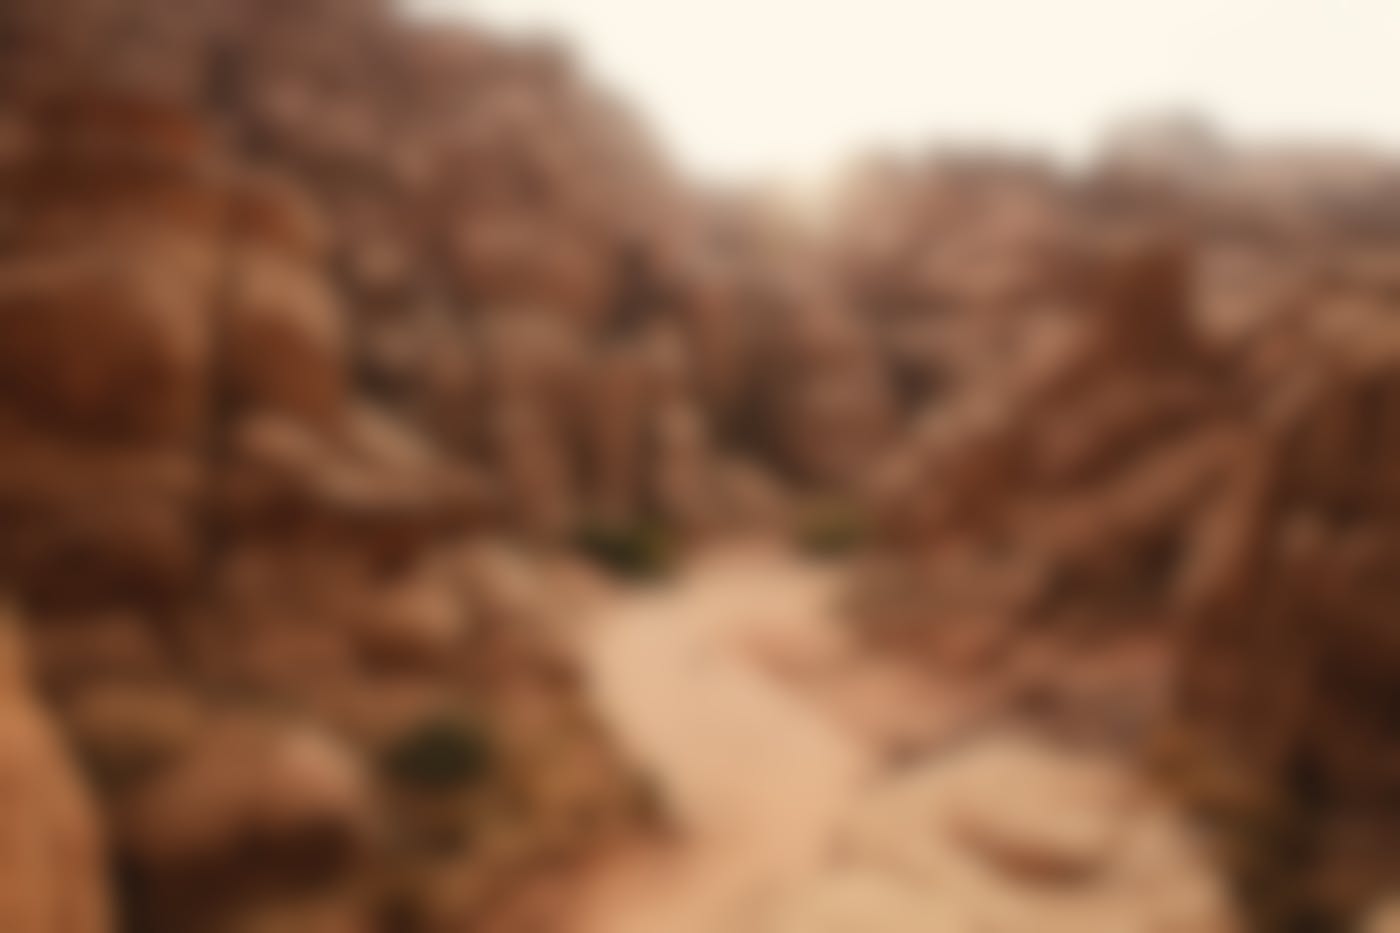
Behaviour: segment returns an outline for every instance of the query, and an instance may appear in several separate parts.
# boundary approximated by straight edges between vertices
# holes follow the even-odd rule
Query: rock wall
[[[1233,854],[1245,892],[1266,930],[1305,917],[1340,916],[1388,889],[1400,785],[1389,765],[1400,736],[1384,719],[1398,658],[1380,620],[1394,613],[1385,572],[1397,519],[1384,466],[1390,459],[1395,296],[1385,280],[1398,255],[1393,233],[1374,222],[1389,203],[1394,167],[1351,166],[1350,188],[1372,192],[1365,212],[1335,201],[1336,178],[1299,169],[1265,198],[1249,189],[1270,162],[1241,153],[1234,174],[1211,174],[1211,187],[1165,186],[1159,177],[1115,163],[1057,190],[1022,170],[992,176],[991,191],[1017,209],[981,210],[993,266],[1024,285],[994,301],[977,290],[981,266],[961,264],[944,271],[939,294],[886,299],[938,331],[928,345],[959,364],[933,363],[910,435],[876,484],[885,554],[869,575],[871,637],[925,653],[936,668],[1023,680],[1020,703],[1115,743],[1167,740],[1170,779],[1201,795]],[[905,253],[888,253],[874,282],[914,290],[926,283],[929,250],[947,250],[974,235],[935,207],[910,197],[903,212]],[[1091,668],[1133,657],[1133,642],[1155,644],[1165,652],[1152,677],[1128,676],[1084,704]],[[1022,278],[1039,254],[1022,241],[1022,220],[1053,208],[1059,257],[1033,288]],[[921,183],[938,191],[963,169],[956,165]],[[958,184],[960,198],[982,190]]]
[[[0,765],[0,809],[0,916],[14,933],[101,933],[115,929],[111,907],[111,880],[105,866],[105,831],[58,730],[32,691],[18,620],[8,608],[0,620]]]

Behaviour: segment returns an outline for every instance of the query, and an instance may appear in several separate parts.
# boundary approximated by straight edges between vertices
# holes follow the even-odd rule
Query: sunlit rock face
[[[158,273],[163,300],[192,308],[140,350],[166,387],[161,396],[191,431],[199,404],[274,409],[330,430],[347,394],[366,388],[437,443],[480,466],[527,503],[505,508],[506,521],[538,536],[562,538],[596,513],[615,523],[659,515],[690,527],[697,512],[717,513],[711,437],[767,453],[738,429],[758,403],[752,385],[776,365],[813,367],[835,357],[812,343],[860,345],[860,335],[806,337],[807,325],[790,324],[766,341],[746,314],[744,277],[718,248],[705,199],[684,189],[621,106],[583,81],[565,51],[546,44],[506,44],[468,27],[433,30],[401,20],[390,4],[73,3],[13,4],[2,24],[15,51],[4,66],[17,92],[5,116],[5,161],[25,239],[49,243],[69,229],[71,246],[94,249],[97,229],[71,213],[105,202],[103,224],[163,237],[164,248],[200,252],[159,263],[188,269],[186,294]],[[650,346],[657,331],[681,336],[666,390],[646,399],[646,432],[665,435],[655,452],[644,442],[629,505],[592,461],[582,405],[614,377],[561,358],[539,373],[541,343],[589,358],[606,344]],[[830,387],[778,402],[759,428],[791,426],[798,439],[778,445],[796,475],[849,480],[853,455],[831,456],[809,437],[837,433],[856,451],[866,445],[864,421],[834,409],[878,405],[869,364]],[[51,407],[82,417],[72,378],[47,382]],[[158,253],[116,236],[104,247],[139,253],[131,277]],[[126,294],[152,285],[137,281],[111,287],[109,302],[144,303]],[[207,399],[199,368],[213,360],[219,392]],[[32,273],[16,282],[15,302],[36,300]],[[104,288],[74,270],[62,288]],[[787,301],[800,312],[829,296],[809,293]],[[53,344],[69,332],[53,313]],[[26,342],[47,338],[26,328]]]
[[[105,834],[102,823],[55,724],[33,693],[18,619],[7,607],[0,616],[0,737],[5,750],[0,759],[0,779],[5,789],[0,827],[0,916],[15,933],[102,933],[116,929],[111,904],[111,880],[104,863]]]
[[[1349,163],[1348,181],[1300,170],[1265,198],[1245,182],[1278,158],[1232,153],[1232,172],[1201,185],[1160,186],[1104,170],[1062,204],[1062,277],[1046,286],[1061,310],[1050,318],[1034,303],[1018,309],[1025,345],[978,361],[942,386],[875,485],[888,557],[871,577],[872,636],[927,655],[941,669],[1035,670],[1034,704],[1053,706],[1039,662],[1022,661],[1028,641],[1059,642],[1065,671],[1120,643],[1153,638],[1172,654],[1156,687],[1124,685],[1113,704],[1155,713],[1136,717],[1139,741],[1167,723],[1205,773],[1172,773],[1224,810],[1253,807],[1276,832],[1299,834],[1299,851],[1282,860],[1266,854],[1251,830],[1230,829],[1247,897],[1271,925],[1290,912],[1342,915],[1387,889],[1383,836],[1395,831],[1386,814],[1400,789],[1387,768],[1361,759],[1400,740],[1375,714],[1389,702],[1373,689],[1393,676],[1397,656],[1373,621],[1392,604],[1388,589],[1359,582],[1384,577],[1395,523],[1391,485],[1374,467],[1392,442],[1393,295],[1380,277],[1356,276],[1357,263],[1393,250],[1393,236],[1374,221],[1379,212],[1344,208],[1339,190],[1363,188],[1384,205],[1393,176],[1362,159]],[[1221,783],[1238,782],[1232,803]]]
[[[18,4],[0,13],[7,83],[0,169],[0,425],[7,457],[0,469],[0,588],[25,604],[39,683],[86,767],[102,816],[91,815],[53,736],[15,688],[14,755],[15,859],[0,926],[27,932],[105,930],[107,886],[122,878],[120,913],[134,930],[472,929],[532,910],[566,911],[565,898],[542,901],[599,848],[647,830],[634,780],[593,718],[559,639],[568,601],[519,597],[551,586],[531,559],[491,560],[478,550],[488,529],[553,543],[569,540],[583,512],[581,407],[594,383],[583,354],[612,310],[619,242],[649,242],[645,211],[667,211],[666,198],[643,192],[649,157],[621,118],[547,49],[513,49],[466,31],[455,40],[414,31],[381,4]],[[669,412],[692,405],[687,386],[640,399],[645,421],[672,424],[660,456],[642,461],[639,487],[666,473],[670,500],[692,509],[697,430]]]

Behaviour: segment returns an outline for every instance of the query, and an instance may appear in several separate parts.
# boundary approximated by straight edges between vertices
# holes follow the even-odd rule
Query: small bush
[[[654,580],[665,576],[673,566],[676,558],[676,549],[673,535],[657,521],[643,521],[623,525],[591,524],[581,529],[577,537],[577,545],[581,551],[597,563],[620,576],[636,580]]]
[[[854,504],[842,501],[822,501],[808,505],[799,516],[795,533],[797,547],[805,554],[819,558],[833,558],[848,555],[863,545],[868,537],[868,527],[865,518]]]
[[[385,752],[382,763],[385,773],[396,782],[426,791],[453,791],[479,784],[493,773],[496,763],[495,748],[487,732],[479,726],[459,718],[445,716],[425,721],[392,744]]]

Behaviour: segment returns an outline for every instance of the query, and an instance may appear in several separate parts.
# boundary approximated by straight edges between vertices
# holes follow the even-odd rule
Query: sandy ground
[[[605,602],[592,622],[584,654],[598,704],[628,752],[662,792],[678,822],[677,842],[663,853],[644,853],[605,882],[581,933],[728,933],[744,907],[806,872],[825,853],[835,826],[877,771],[883,744],[878,730],[918,707],[925,722],[938,705],[908,692],[924,688],[885,664],[856,658],[835,615],[843,574],[839,567],[808,564],[760,547],[732,550],[697,561],[673,584],[627,592]]]
[[[860,650],[839,614],[847,569],[805,562],[778,548],[730,547],[692,562],[676,580],[654,587],[605,592],[577,607],[586,617],[579,648],[597,705],[627,753],[658,789],[676,825],[669,843],[604,862],[570,933],[746,933],[750,930],[927,932],[934,917],[940,931],[1073,929],[1076,933],[1142,933],[1231,930],[1210,870],[1179,832],[1173,812],[1135,790],[1141,804],[1125,810],[1101,786],[1137,787],[1129,767],[1057,754],[1003,734],[1015,724],[991,715],[1005,705],[997,687],[931,678],[895,657]],[[1027,865],[1058,865],[1088,858],[1101,860],[1088,878],[1063,888],[1024,876]]]

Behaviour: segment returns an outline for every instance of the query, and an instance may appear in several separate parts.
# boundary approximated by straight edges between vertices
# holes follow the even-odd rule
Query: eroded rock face
[[[267,723],[229,721],[209,724],[182,754],[178,762],[135,792],[122,808],[118,825],[134,864],[142,896],[160,928],[183,929],[190,925],[227,923],[223,918],[256,913],[265,903],[294,898],[302,889],[320,886],[347,886],[346,881],[366,860],[373,828],[369,784],[354,754],[323,734]]]
[[[7,609],[0,620],[0,783],[0,915],[6,927],[19,933],[101,933],[114,929],[109,893],[110,877],[101,819],[71,761],[60,733],[32,694],[17,620]]]
[[[1299,850],[1281,862],[1253,848],[1240,875],[1266,926],[1290,911],[1343,917],[1386,890],[1382,837],[1395,831],[1387,813],[1400,786],[1381,761],[1400,737],[1375,715],[1390,702],[1374,689],[1394,675],[1398,655],[1373,622],[1390,604],[1389,589],[1360,582],[1385,577],[1394,520],[1392,483],[1374,470],[1391,440],[1392,296],[1341,271],[1391,239],[1358,216],[1305,206],[1304,181],[1284,199],[1306,232],[1216,189],[1166,196],[1101,177],[1063,203],[1064,276],[1041,283],[1041,298],[1063,306],[1051,328],[1042,302],[1022,296],[1008,313],[1023,340],[947,380],[877,484],[889,556],[878,584],[896,611],[868,629],[946,671],[969,667],[986,677],[1043,678],[1032,643],[1059,643],[1064,671],[1110,659],[1127,642],[1155,639],[1173,656],[1141,691],[1126,690],[1108,705],[1149,709],[1128,732],[1141,739],[1163,728],[1196,736],[1196,765],[1233,774],[1186,778],[1192,786],[1241,780],[1252,788],[1221,807],[1262,807],[1274,832],[1300,834]],[[1206,274],[1217,261],[1240,262],[1245,245],[1277,262],[1278,273]],[[1040,679],[1020,702],[1043,710],[1060,704]],[[954,314],[983,339],[993,332],[986,311]],[[1354,180],[1384,202],[1388,173],[1363,174]],[[1361,747],[1382,757],[1362,765]],[[1133,740],[1116,726],[1114,742]]]
[[[686,526],[719,513],[711,438],[745,446],[808,481],[849,483],[881,430],[881,382],[868,343],[846,309],[806,323],[808,307],[840,302],[834,282],[785,297],[786,321],[770,332],[749,314],[756,283],[775,276],[715,246],[720,236],[703,199],[683,189],[622,109],[582,81],[564,53],[549,46],[508,46],[469,28],[430,30],[400,21],[389,4],[98,3],[66,0],[64,7],[18,2],[1,25],[16,52],[6,64],[18,90],[4,125],[15,127],[3,174],[36,259],[55,260],[49,245],[118,250],[110,275],[55,272],[64,291],[100,289],[110,312],[76,296],[49,295],[41,328],[22,325],[26,358],[67,340],[73,326],[108,328],[99,360],[53,358],[38,389],[20,384],[33,370],[16,362],[0,375],[31,396],[51,424],[66,418],[80,431],[117,430],[121,405],[163,430],[199,436],[211,405],[275,410],[329,430],[359,383],[458,456],[473,460],[502,490],[506,523],[556,541],[594,518],[624,525],[657,516]],[[617,341],[648,357],[654,331],[678,335],[675,363],[687,376],[659,393],[611,388],[615,374],[578,363]],[[655,426],[659,442],[598,441],[598,433],[637,431],[601,423],[629,417]],[[589,397],[631,391],[641,409],[632,415],[580,411]],[[15,326],[46,274],[15,268]],[[541,372],[539,343],[571,348],[570,371]],[[122,392],[111,388],[133,366],[150,375]],[[632,447],[633,465],[592,447]],[[86,312],[96,324],[64,323]],[[772,446],[755,432],[786,436]]]
[[[649,242],[648,212],[667,210],[666,182],[626,123],[547,49],[509,48],[465,30],[453,40],[408,27],[380,3],[14,3],[0,14],[8,94],[0,115],[0,440],[0,587],[29,606],[43,688],[86,761],[128,886],[123,910],[139,930],[480,929],[515,912],[600,846],[644,829],[631,777],[596,723],[552,633],[559,605],[517,595],[547,588],[532,557],[519,556],[513,582],[477,558],[484,533],[567,541],[583,511],[580,405],[596,379],[580,362],[614,303],[621,240]],[[98,929],[61,913],[102,905],[75,895],[52,905],[44,826],[15,825],[36,838],[13,850],[35,874],[0,911],[0,926],[25,931]],[[15,782],[39,783],[58,753],[16,731]],[[54,778],[55,807],[31,807],[25,819],[74,823],[65,783]],[[658,472],[648,452],[636,483]],[[467,844],[491,834],[500,852]],[[510,805],[511,825],[486,829]]]

